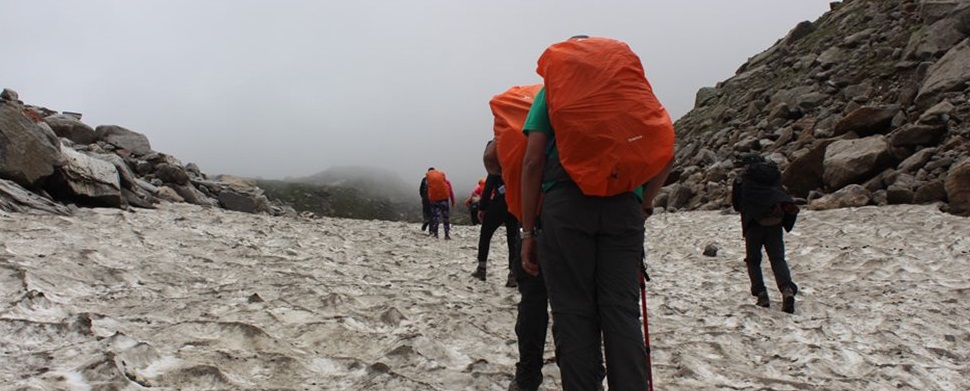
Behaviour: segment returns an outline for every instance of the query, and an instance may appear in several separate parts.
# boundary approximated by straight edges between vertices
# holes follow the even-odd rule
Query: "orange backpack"
[[[436,202],[450,199],[451,192],[444,173],[436,170],[431,170],[426,173],[428,196],[429,201]]]
[[[505,196],[509,212],[521,221],[521,177],[522,165],[527,139],[522,132],[523,126],[536,94],[541,89],[543,85],[530,85],[528,86],[515,86],[500,94],[493,97],[490,102],[491,109],[494,116],[494,131],[497,155],[502,169],[502,177],[506,189]]]
[[[539,59],[537,72],[543,77],[546,88],[546,101],[562,166],[584,194],[594,196],[610,196],[630,191],[645,183],[659,173],[672,157],[674,150],[674,128],[668,113],[654,95],[638,56],[623,42],[607,38],[577,38],[558,43],[548,47]]]

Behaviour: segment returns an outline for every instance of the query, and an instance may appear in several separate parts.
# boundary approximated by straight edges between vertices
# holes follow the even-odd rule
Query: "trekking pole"
[[[646,282],[651,280],[650,279],[646,269],[646,252],[644,249],[641,267],[641,299],[643,319],[645,345],[647,364],[647,374],[649,383],[649,391],[654,391],[654,384],[652,375],[651,348],[650,350],[649,332],[647,312],[646,301]]]

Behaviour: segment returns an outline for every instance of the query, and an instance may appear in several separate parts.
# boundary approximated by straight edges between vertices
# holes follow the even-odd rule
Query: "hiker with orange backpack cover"
[[[579,36],[550,46],[539,59],[538,70],[546,85],[537,95],[524,126],[527,141],[521,177],[522,244],[522,268],[531,274],[543,273],[554,318],[553,333],[564,390],[594,390],[602,385],[596,371],[596,356],[605,351],[609,390],[645,390],[652,388],[638,305],[646,218],[653,214],[652,203],[673,165],[673,125],[665,109],[654,96],[638,58],[625,43],[610,39]]]
[[[521,168],[527,140],[522,131],[523,125],[537,93],[541,89],[542,85],[529,85],[525,86],[515,86],[493,97],[489,102],[494,118],[494,129],[495,138],[493,155],[498,159],[497,163],[489,160],[493,157],[486,151],[486,166],[490,172],[500,172],[505,188],[505,199],[508,212],[517,227],[521,212]],[[511,274],[520,294],[516,315],[515,332],[519,356],[515,368],[515,375],[508,387],[508,391],[537,390],[543,379],[542,369],[545,362],[543,355],[549,322],[548,309],[548,297],[542,274],[532,275],[523,270],[520,258],[521,252],[517,251],[510,267]],[[601,355],[597,362],[599,380],[606,377]],[[517,247],[520,242],[518,227],[515,236]]]
[[[450,240],[450,220],[449,218],[450,208],[455,206],[455,199],[453,189],[444,172],[431,168],[426,174],[428,193],[428,197],[432,211],[429,228],[429,235],[438,238],[439,236],[439,222],[443,223],[445,236],[445,240]]]

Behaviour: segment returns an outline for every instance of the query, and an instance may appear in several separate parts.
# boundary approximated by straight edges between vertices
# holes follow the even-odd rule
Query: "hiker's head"
[[[576,35],[572,36],[567,40],[580,39],[586,39],[590,37],[588,35],[584,35],[580,34],[582,35]]]
[[[489,174],[496,175],[501,175],[501,166],[499,162],[498,156],[494,139],[487,143],[484,151],[483,158],[483,162],[486,170]]]
[[[435,170],[435,168],[433,167],[429,167],[427,171],[429,172]]]

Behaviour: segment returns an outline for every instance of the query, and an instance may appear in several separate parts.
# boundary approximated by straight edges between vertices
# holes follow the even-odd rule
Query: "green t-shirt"
[[[539,132],[548,135],[550,139],[555,141],[555,133],[550,120],[547,103],[545,98],[546,92],[544,86],[537,94],[528,114],[523,127],[523,133],[528,137],[529,133],[534,132]],[[554,141],[553,141],[546,158],[558,160],[558,149]],[[548,192],[558,182],[555,180],[545,180],[542,184],[542,192]],[[632,191],[642,202],[644,186],[639,186]]]

